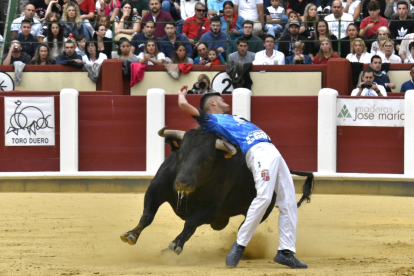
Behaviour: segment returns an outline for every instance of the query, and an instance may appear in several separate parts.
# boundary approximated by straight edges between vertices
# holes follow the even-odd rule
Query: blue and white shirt
[[[278,6],[276,10],[273,6],[268,6],[265,11],[265,15],[269,15],[270,16],[272,20],[279,20],[281,19],[283,14],[284,14],[284,8],[279,6]]]
[[[210,114],[199,110],[200,116],[193,116],[200,125],[206,131],[212,133],[216,133],[225,137],[229,141],[240,148],[245,155],[249,149],[255,145],[262,142],[271,143],[270,137],[263,131],[255,125],[241,117],[225,114]]]

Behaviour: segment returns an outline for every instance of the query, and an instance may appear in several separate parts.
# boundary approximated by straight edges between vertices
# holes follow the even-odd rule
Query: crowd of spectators
[[[12,22],[10,42],[5,42],[5,53],[2,58],[2,64],[12,64],[15,60],[28,64],[65,64],[77,66],[90,63],[100,63],[106,59],[115,58],[152,65],[182,63],[210,66],[230,62],[252,63],[257,65],[310,64],[326,64],[330,58],[347,58],[351,63],[372,64],[372,57],[379,57],[382,63],[414,63],[414,20],[411,15],[413,8],[409,0],[333,0],[329,1],[313,0],[234,0],[230,1],[220,0],[121,0],[31,0],[22,13]],[[4,38],[0,35],[0,44]]]

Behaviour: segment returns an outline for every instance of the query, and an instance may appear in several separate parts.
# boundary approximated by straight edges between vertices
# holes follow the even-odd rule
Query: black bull
[[[166,142],[172,146],[172,154],[163,162],[149,186],[144,199],[144,211],[137,227],[121,235],[121,239],[131,245],[135,244],[142,231],[151,224],[159,207],[166,201],[170,204],[177,216],[185,220],[184,229],[170,244],[169,248],[179,255],[182,251],[185,243],[194,233],[201,224],[210,224],[214,230],[222,230],[227,226],[230,217],[242,214],[246,216],[249,207],[256,194],[253,176],[246,164],[245,157],[240,150],[236,150],[232,145],[220,140],[213,134],[205,132],[202,128],[190,130],[186,132],[169,130],[163,129],[159,131],[160,136],[166,137]],[[298,208],[305,199],[309,202],[313,184],[313,173],[291,171],[291,173],[307,177],[303,189],[303,195],[298,204]],[[262,221],[266,219],[275,206],[276,195],[275,193]]]

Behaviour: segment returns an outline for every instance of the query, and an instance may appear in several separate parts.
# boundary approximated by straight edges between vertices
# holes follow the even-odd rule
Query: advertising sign
[[[390,127],[404,127],[405,113],[404,99],[375,99],[365,98],[363,99],[337,98],[337,126],[367,126]]]
[[[5,123],[5,146],[46,146],[55,145],[55,132],[54,128],[55,124],[54,103],[54,97],[4,97]]]

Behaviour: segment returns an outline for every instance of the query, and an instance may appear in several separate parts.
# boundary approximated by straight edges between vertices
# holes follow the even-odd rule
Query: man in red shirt
[[[204,4],[200,3],[198,3],[195,7],[195,15],[192,17],[187,18],[184,23],[183,28],[182,34],[188,37],[191,44],[195,44],[196,40],[200,40],[201,35],[209,31],[210,29],[210,23],[209,25],[210,20],[206,17],[207,12],[207,8]],[[202,27],[202,22],[204,22]],[[201,27],[201,32],[200,30]]]
[[[370,38],[374,35],[376,35],[377,29],[380,27],[384,26],[388,28],[388,22],[386,18],[382,17],[379,15],[380,11],[380,9],[379,5],[377,1],[370,1],[368,5],[367,6],[370,16],[363,19],[363,20],[360,25],[360,31],[359,35],[362,37],[366,38]]]
[[[90,21],[94,21],[95,11],[95,4],[94,0],[76,0],[76,1],[79,5],[80,10],[84,13],[81,16],[82,19],[87,19]]]

